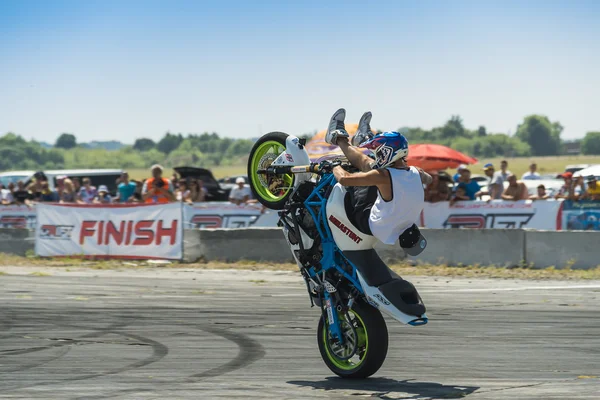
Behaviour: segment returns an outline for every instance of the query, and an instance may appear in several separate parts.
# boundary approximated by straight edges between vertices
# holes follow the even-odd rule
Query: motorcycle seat
[[[378,255],[374,249],[367,250],[347,251],[343,252],[346,257],[358,270],[365,281],[370,286],[377,287],[386,298],[398,309],[402,312],[409,315],[420,316],[425,313],[426,309],[415,287],[409,282],[403,279],[389,268]]]

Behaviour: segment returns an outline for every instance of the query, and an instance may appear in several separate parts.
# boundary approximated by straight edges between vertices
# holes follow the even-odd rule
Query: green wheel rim
[[[276,202],[284,199],[290,190],[293,183],[293,175],[287,174],[282,176],[286,189],[280,191],[276,194],[272,192],[269,188],[264,186],[259,179],[258,170],[266,167],[266,165],[260,165],[262,159],[270,153],[273,153],[273,159],[286,149],[282,144],[273,140],[263,142],[258,148],[257,148],[252,157],[251,166],[252,185],[257,194],[264,200],[271,202]]]
[[[364,346],[364,350],[358,362],[355,362],[351,360],[342,360],[336,357],[330,350],[327,335],[328,330],[326,324],[328,323],[326,320],[323,327],[322,336],[323,343],[328,359],[338,368],[342,370],[349,371],[355,369],[363,363],[368,353],[369,344],[368,335],[362,318],[352,310],[350,311],[361,325],[356,328],[358,339],[357,346],[361,347]]]

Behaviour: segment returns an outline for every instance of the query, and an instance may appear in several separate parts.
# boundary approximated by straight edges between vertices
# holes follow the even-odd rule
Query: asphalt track
[[[47,269],[53,276],[31,276],[41,268],[0,268],[9,275],[0,276],[0,398],[5,399],[280,399],[369,398],[392,399],[600,399],[600,282],[546,282],[411,277],[429,308],[430,325],[410,328],[389,319],[390,347],[385,365],[371,380],[349,381],[334,377],[320,359],[314,336],[319,311],[310,308],[301,281],[296,273],[153,269],[120,271]]]

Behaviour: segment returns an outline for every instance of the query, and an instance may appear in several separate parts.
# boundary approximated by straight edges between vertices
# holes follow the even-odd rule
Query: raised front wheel
[[[280,175],[276,176],[258,173],[258,171],[264,170],[272,164],[275,160],[286,148],[286,140],[289,135],[281,132],[272,132],[264,135],[255,143],[250,153],[248,161],[248,177],[251,189],[254,196],[261,204],[270,209],[279,210],[283,208],[289,196],[292,195],[295,178],[293,174]]]

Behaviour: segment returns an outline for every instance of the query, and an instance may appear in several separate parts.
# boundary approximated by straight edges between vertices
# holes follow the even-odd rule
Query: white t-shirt
[[[241,188],[238,187],[240,186],[235,186],[231,191],[229,197],[231,199],[237,200],[239,201],[244,200],[245,197],[251,198],[251,191],[249,185],[245,185]]]
[[[0,193],[0,201],[6,201],[10,203],[13,203],[14,201],[13,195],[9,189],[3,188]]]
[[[529,171],[525,173],[524,173],[522,177],[523,180],[537,180],[541,179],[541,177],[537,172],[533,172]]]
[[[420,174],[418,170],[413,166],[408,170],[404,170],[392,168],[388,168],[392,182],[393,198],[389,202],[382,199],[381,195],[378,190],[377,199],[372,207],[369,221],[369,225],[374,236],[384,243],[392,245],[395,244],[401,234],[407,229],[416,223],[424,206],[424,191]]]

